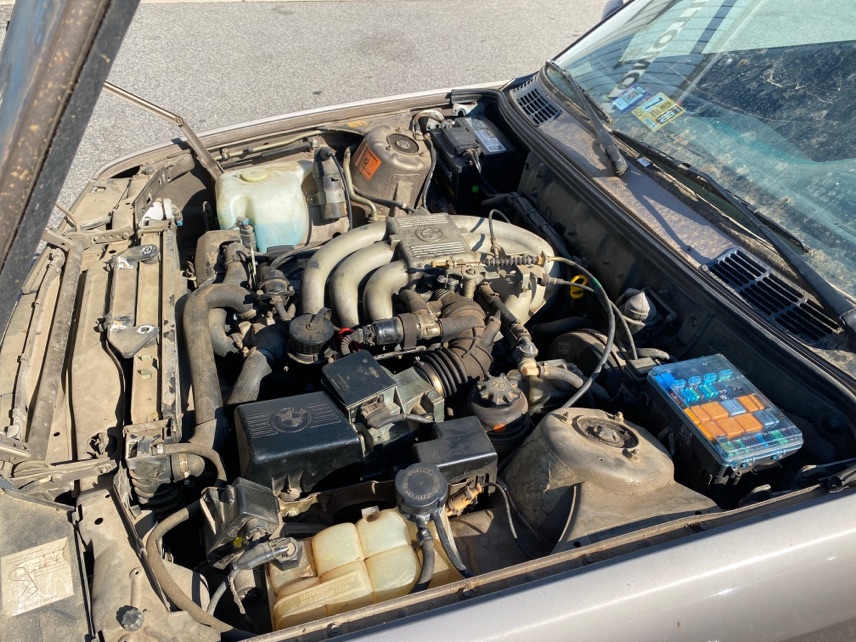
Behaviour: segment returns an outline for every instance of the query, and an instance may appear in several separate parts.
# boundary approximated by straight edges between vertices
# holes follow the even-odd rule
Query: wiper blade
[[[718,197],[720,192],[711,188],[711,181],[716,182],[713,178],[684,161],[680,161],[669,154],[647,143],[620,131],[614,130],[612,135],[638,150],[642,150],[646,154],[662,161],[676,172],[690,179]],[[751,209],[755,216],[763,222],[777,234],[784,237],[794,245],[804,252],[811,251],[803,240],[785,228],[773,219],[748,205],[741,199],[744,204]],[[719,190],[727,189],[717,183]]]
[[[610,162],[616,176],[622,176],[627,170],[628,166],[626,160],[619,149],[615,138],[599,117],[594,102],[590,96],[579,84],[569,72],[553,60],[548,60],[546,64],[553,69],[570,85],[577,95],[594,129],[599,144]]]
[[[834,314],[846,336],[848,345],[852,349],[856,349],[856,306],[832,285],[788,245],[784,239],[770,228],[763,215],[759,215],[752,207],[707,173],[693,167],[650,145],[616,130],[615,135],[634,147],[640,148],[647,154],[662,162],[675,171],[689,178],[726,202],[752,223],[770,243],[780,255],[809,286],[822,304]]]

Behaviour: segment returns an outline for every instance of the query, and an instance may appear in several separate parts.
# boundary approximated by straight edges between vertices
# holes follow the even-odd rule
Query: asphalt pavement
[[[178,2],[160,0],[141,3],[108,80],[183,116],[198,132],[292,111],[402,93],[508,79],[530,72],[589,29],[599,18],[603,0],[393,0]],[[59,200],[70,205],[95,170],[113,158],[177,137],[176,128],[110,95],[102,93]],[[0,20],[8,20],[10,6],[0,7]]]

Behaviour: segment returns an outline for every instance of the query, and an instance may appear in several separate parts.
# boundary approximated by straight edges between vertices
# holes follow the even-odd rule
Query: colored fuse
[[[725,369],[720,371],[718,377],[719,381],[726,381],[730,379],[733,375],[733,370],[729,369]]]
[[[717,423],[710,421],[706,421],[697,425],[702,434],[710,441],[716,441],[720,438],[726,436]]]
[[[764,406],[755,395],[750,394],[738,397],[737,401],[741,403],[748,412],[755,412],[764,409]]]
[[[711,384],[706,383],[699,386],[699,388],[702,392],[706,398],[710,398],[717,397],[719,393]]]
[[[708,384],[713,383],[717,380],[717,374],[715,373],[706,373],[703,377],[703,379],[704,383]]]
[[[694,375],[696,376],[689,377],[688,380],[688,384],[691,386],[697,386],[701,384],[702,382],[702,377],[698,375]]]
[[[686,408],[685,407],[684,412],[693,424],[697,425],[697,426],[701,424],[701,420],[699,418],[696,413],[694,413],[692,409]]]
[[[701,404],[693,407],[692,411],[698,418],[702,422],[711,421],[712,419],[704,408],[705,404]]]
[[[756,448],[754,449],[762,448],[767,445],[768,440],[763,437],[764,433],[755,433],[755,434],[744,436],[743,441],[746,443],[747,447]]]
[[[724,441],[719,444],[720,449],[727,453],[731,453],[737,449],[736,443],[729,441]]]
[[[734,420],[742,427],[745,432],[750,433],[761,431],[764,427],[762,423],[754,416],[748,413],[734,417]]]
[[[656,380],[663,388],[667,390],[671,389],[675,382],[674,376],[670,373],[664,373],[657,376]]]
[[[762,423],[764,427],[768,429],[772,427],[777,425],[779,421],[775,414],[771,410],[765,409],[758,412],[754,413],[754,416]]]
[[[724,435],[730,439],[741,436],[745,432],[740,424],[736,420],[729,418],[725,418],[718,421],[717,425]]]
[[[690,388],[684,388],[680,393],[684,400],[686,404],[691,404],[700,399],[702,397],[694,389]]]
[[[686,380],[682,379],[677,379],[679,380],[675,380],[671,388],[673,390],[677,391],[683,389],[686,385]]]
[[[717,421],[726,418],[730,415],[724,406],[718,402],[710,402],[694,407],[697,409],[703,410],[711,420]]]
[[[737,400],[733,399],[728,399],[721,402],[722,405],[727,411],[730,416],[734,416],[742,414],[746,412],[746,409]]]

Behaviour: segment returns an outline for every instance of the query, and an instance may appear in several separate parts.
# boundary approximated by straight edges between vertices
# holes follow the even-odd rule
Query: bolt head
[[[135,607],[126,607],[120,618],[120,623],[125,630],[132,632],[139,631],[143,626],[145,618],[145,613],[141,610]]]

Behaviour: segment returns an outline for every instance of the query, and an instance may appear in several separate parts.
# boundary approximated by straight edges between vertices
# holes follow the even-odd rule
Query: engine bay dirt
[[[577,550],[608,559],[627,546],[685,534],[690,524],[809,486],[817,478],[808,470],[852,455],[852,434],[836,423],[833,401],[818,401],[811,417],[801,416],[808,393],[794,371],[744,376],[743,368],[767,361],[753,356],[749,340],[716,319],[710,304],[640,251],[611,234],[509,127],[494,99],[454,106],[446,104],[271,134],[211,150],[217,171],[207,171],[188,151],[176,152],[90,184],[58,231],[49,232],[7,329],[0,355],[0,515],[24,514],[37,525],[28,549],[49,557],[62,529],[78,532],[54,600],[88,587],[92,607],[69,612],[70,621],[86,617],[101,639],[217,639],[289,629],[315,639],[441,605],[479,587],[496,591],[547,571],[582,566]],[[13,495],[36,500],[24,510],[7,505]],[[18,613],[36,608],[34,598],[18,598]]]

